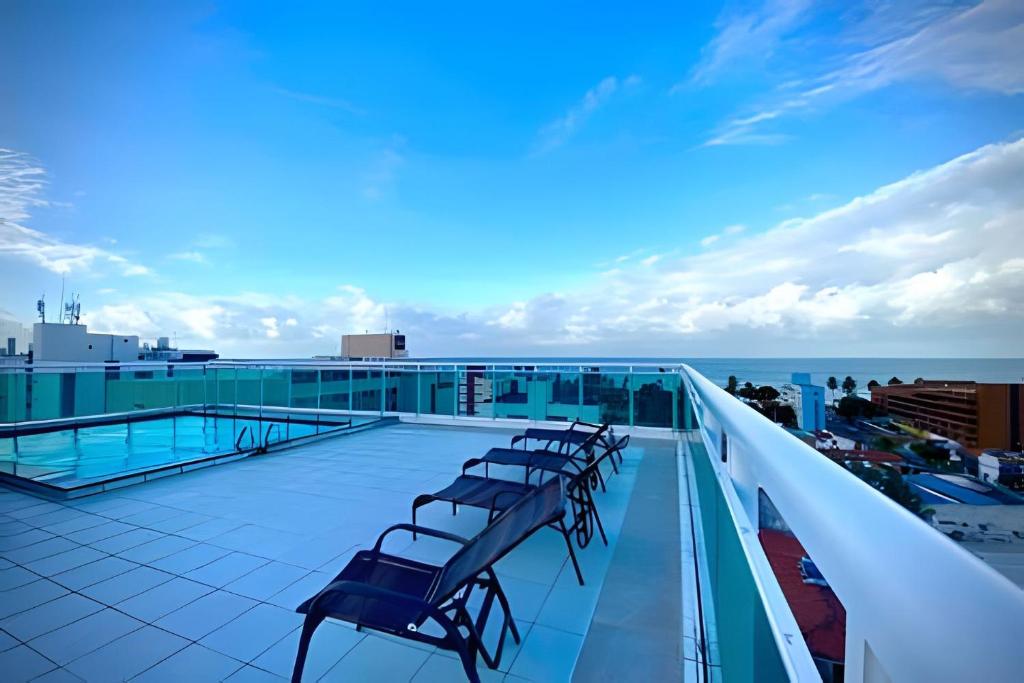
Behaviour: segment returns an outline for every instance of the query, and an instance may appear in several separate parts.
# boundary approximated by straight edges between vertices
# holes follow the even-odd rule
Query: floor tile
[[[13,550],[4,552],[5,557],[15,563],[22,565],[79,547],[76,543],[60,537],[54,537],[40,542]]]
[[[58,664],[63,665],[96,649],[130,632],[142,627],[143,623],[112,609],[105,609],[59,629],[34,639],[28,645]]]
[[[109,521],[107,518],[91,514],[80,514],[77,517],[53,524],[42,526],[44,530],[54,534],[66,537],[72,533],[96,527],[104,524]]]
[[[198,640],[237,617],[257,604],[253,600],[222,591],[216,591],[200,598],[156,621],[154,625],[193,640]]]
[[[82,593],[108,606],[113,605],[172,579],[174,575],[145,566],[141,566],[121,574],[82,589]]]
[[[335,576],[324,572],[310,572],[305,576],[283,589],[266,600],[272,604],[288,609],[294,609],[307,599],[315,595],[327,585]]]
[[[12,636],[0,629],[0,652],[8,650],[20,644],[20,642]]]
[[[133,679],[133,683],[163,683],[179,681],[193,683],[197,683],[221,681],[240,668],[242,663],[196,644],[192,644],[152,667]]]
[[[151,623],[209,593],[213,591],[211,587],[179,577],[176,577],[168,581],[116,604],[117,609],[145,622]]]
[[[7,569],[0,569],[0,591],[10,590],[35,581],[41,578],[39,575],[20,566],[14,565]]]
[[[310,572],[298,567],[277,562],[271,562],[258,568],[225,586],[224,589],[244,596],[263,601],[282,590]]]
[[[164,536],[117,553],[119,557],[143,564],[150,564],[155,561],[176,553],[195,545],[195,541],[174,536]]]
[[[235,552],[185,574],[187,578],[219,588],[247,574],[257,568],[267,563],[265,559],[242,553]]]
[[[533,625],[509,671],[510,674],[538,681],[569,681],[583,641],[582,636],[561,631],[540,625]]]
[[[73,673],[90,682],[115,681],[124,681],[146,670],[189,645],[187,640],[153,627],[147,626],[122,637],[68,664],[66,668]]]
[[[52,580],[72,590],[79,591],[86,587],[127,572],[140,566],[117,557],[108,556],[99,560],[53,576]]]
[[[29,609],[62,596],[68,593],[67,589],[47,579],[40,579],[36,581],[5,592],[0,593],[0,619]]]
[[[120,553],[131,548],[164,536],[162,533],[146,529],[135,528],[124,533],[94,542],[90,544],[92,547],[107,553],[114,554]]]
[[[467,679],[461,660],[436,654],[430,656],[412,679],[412,683],[446,683]],[[482,660],[478,660],[477,671],[482,683],[499,683],[505,680],[506,675],[503,671],[488,669]]]
[[[30,562],[24,566],[40,575],[49,577],[101,559],[108,555],[92,548],[84,546],[79,546],[52,556]]]
[[[288,679],[276,676],[268,672],[252,666],[244,666],[226,679],[226,683],[279,683]]]
[[[237,528],[243,526],[244,522],[222,518],[216,518],[209,521],[198,524],[179,531],[177,535],[197,541],[207,541],[226,532]]]
[[[71,593],[0,621],[0,627],[23,642],[57,629],[103,609],[102,605],[80,595]]]
[[[33,528],[26,525],[26,530],[16,534],[0,537],[0,552],[5,554],[16,549],[35,544],[48,539],[54,538],[54,535],[40,529]]]
[[[419,669],[431,655],[424,651],[370,635],[361,641],[332,668],[325,675],[322,680],[327,681],[398,680],[409,680]]]
[[[366,636],[364,634],[331,621],[325,621],[315,632],[311,641],[304,669],[303,680],[317,681],[360,641]],[[279,641],[253,661],[253,665],[282,677],[290,678],[292,673],[297,652],[300,633],[300,629],[295,629],[287,636]]]
[[[200,644],[244,662],[248,662],[265,651],[301,624],[302,616],[271,605],[260,604],[203,638]]]
[[[207,544],[200,543],[193,546],[152,562],[151,565],[162,570],[179,574],[184,574],[228,555],[232,551]]]
[[[32,683],[83,683],[82,679],[63,668],[57,668],[40,677],[32,679]]]
[[[12,649],[0,653],[0,671],[5,682],[16,683],[30,680],[56,668],[55,664],[25,645],[21,645]]]
[[[576,585],[567,587],[556,586],[547,597],[541,610],[535,621],[539,624],[581,635],[586,634],[595,610],[600,592],[599,587],[582,587]]]
[[[65,537],[75,542],[83,544],[91,544],[98,541],[122,534],[137,528],[117,521],[112,521],[102,518],[105,520],[103,524],[71,533],[65,534]]]

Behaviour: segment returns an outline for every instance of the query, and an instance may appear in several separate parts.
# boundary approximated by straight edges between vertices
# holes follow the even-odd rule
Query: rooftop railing
[[[1019,645],[1024,632],[1024,592],[957,543],[684,365],[684,375],[708,465],[728,508],[719,516],[718,535],[735,532],[735,538],[717,538],[719,555],[730,541],[738,541],[760,600],[756,601],[753,620],[734,601],[732,609],[719,609],[716,614],[721,665],[727,671],[731,657],[747,665],[740,679],[769,680],[777,678],[779,664],[791,680],[815,680],[818,676],[790,609],[757,537],[766,499],[781,517],[822,573],[846,611],[845,681],[1019,681],[1024,670],[1024,655]],[[763,606],[778,657],[765,655],[763,637],[759,643],[757,610]],[[730,558],[708,558],[721,569],[716,579],[736,582],[735,563]],[[729,637],[739,630],[747,652],[727,651]],[[718,601],[727,605],[732,584],[714,588]],[[731,524],[722,524],[721,516],[729,516]]]

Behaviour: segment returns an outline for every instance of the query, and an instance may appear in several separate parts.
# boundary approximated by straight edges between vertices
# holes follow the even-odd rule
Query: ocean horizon
[[[875,380],[884,385],[894,376],[908,384],[919,377],[927,380],[970,381],[985,383],[1011,383],[1024,382],[1024,358],[726,358],[569,356],[491,357],[428,357],[406,359],[412,361],[464,362],[479,361],[499,363],[515,361],[521,363],[564,363],[568,365],[651,363],[668,365],[687,364],[716,384],[724,386],[733,374],[741,385],[748,381],[756,385],[780,386],[791,381],[792,372],[810,373],[813,384],[824,385],[831,375],[841,383],[846,376],[854,377],[859,390],[865,390],[869,381]]]

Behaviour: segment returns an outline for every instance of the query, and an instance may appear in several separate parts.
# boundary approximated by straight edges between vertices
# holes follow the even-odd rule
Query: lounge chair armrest
[[[462,473],[466,474],[468,470],[479,465],[484,464],[487,460],[480,458],[473,458],[466,460],[463,464],[462,469]]]
[[[493,520],[495,513],[499,511],[498,502],[503,496],[510,496],[521,497],[528,495],[529,491],[501,491],[493,497],[488,516],[488,521]]]
[[[464,545],[469,544],[469,539],[451,533],[438,530],[428,527],[405,523],[400,523],[387,528],[379,537],[374,547],[374,551],[379,553],[385,538],[391,533],[395,531],[405,531],[440,538]]]
[[[525,434],[520,434],[512,437],[510,447],[514,447],[518,442],[526,440]]]

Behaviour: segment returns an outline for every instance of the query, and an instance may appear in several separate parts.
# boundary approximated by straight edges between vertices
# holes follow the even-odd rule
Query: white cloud
[[[707,248],[717,243],[725,237],[736,235],[745,231],[746,226],[739,224],[725,226],[720,232],[709,235],[701,239],[700,242],[701,246]]]
[[[726,120],[704,144],[708,146],[739,144],[777,144],[789,138],[785,134],[763,130],[763,125],[807,110],[819,110],[894,84],[922,80],[941,81],[956,89],[1014,95],[1024,92],[1024,4],[1017,0],[984,0],[976,5],[964,7],[957,5],[923,8],[911,3],[880,4],[858,25],[833,39],[832,44],[843,46],[859,43],[859,48],[816,61],[830,66],[795,81],[787,81],[749,113]]]
[[[637,86],[641,81],[639,76],[631,75],[623,79],[611,76],[606,77],[585,93],[582,99],[576,103],[561,117],[545,125],[540,131],[533,152],[534,156],[544,154],[566,143],[584,124],[595,112],[609,102],[612,97],[619,91]]]
[[[8,257],[26,261],[51,272],[63,275],[74,273],[88,274],[99,266],[117,266],[124,276],[150,275],[150,270],[143,265],[132,263],[122,256],[99,247],[68,242],[41,231],[23,225],[30,217],[32,209],[54,205],[43,197],[47,176],[44,168],[25,154],[0,147],[0,258]]]
[[[1018,355],[1020,329],[1024,328],[1024,173],[1024,139],[985,147],[809,217],[784,221],[767,231],[753,234],[737,225],[724,227],[711,247],[687,256],[669,253],[645,266],[643,257],[632,258],[570,290],[453,314],[410,303],[381,301],[355,285],[343,285],[320,300],[255,292],[232,295],[191,296],[174,292],[159,292],[86,313],[87,323],[112,331],[150,335],[179,333],[181,346],[211,346],[224,355],[277,357],[337,353],[340,334],[384,329],[386,319],[408,335],[412,353],[422,355],[863,355]]]
[[[392,137],[386,146],[376,152],[367,170],[364,174],[362,192],[364,198],[372,202],[379,201],[391,192],[397,182],[399,169],[404,165],[406,160],[402,153],[405,143],[404,138],[396,135]]]
[[[175,260],[185,261],[200,264],[206,263],[206,258],[204,253],[196,250],[188,250],[186,251],[178,252],[169,254],[168,258]]]

